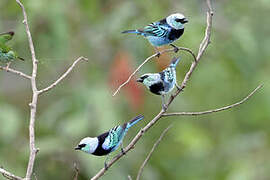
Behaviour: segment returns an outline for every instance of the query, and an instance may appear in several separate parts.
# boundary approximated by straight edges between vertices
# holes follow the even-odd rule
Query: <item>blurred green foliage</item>
[[[180,46],[188,47],[196,52],[204,34],[205,22],[205,2],[197,0],[129,1],[117,0],[71,0],[59,1],[45,0],[41,1],[29,0],[24,2],[29,17],[30,25],[38,58],[40,62],[38,70],[38,87],[45,87],[60,75],[76,57],[84,55],[90,59],[88,63],[82,63],[58,86],[39,98],[36,126],[36,144],[41,149],[36,159],[34,171],[38,179],[71,179],[75,173],[72,165],[76,162],[80,168],[79,180],[88,179],[103,167],[104,157],[97,157],[74,151],[74,147],[84,136],[95,136],[118,124],[122,123],[139,114],[144,114],[146,119],[130,130],[124,141],[125,146],[142,126],[152,119],[160,108],[161,99],[149,93],[140,84],[138,89],[126,87],[114,99],[111,95],[118,82],[118,78],[112,78],[112,70],[118,68],[119,78],[124,68],[129,72],[153,53],[153,49],[147,41],[137,36],[127,36],[119,33],[123,30],[140,27],[174,12],[183,12],[189,20],[182,38],[175,43]],[[127,175],[136,176],[139,167],[159,135],[170,123],[174,125],[156,150],[143,173],[143,179],[223,180],[257,180],[270,179],[270,107],[270,88],[269,83],[270,69],[270,29],[269,22],[270,0],[248,1],[212,0],[215,14],[211,44],[195,72],[184,93],[179,96],[170,108],[170,111],[200,111],[222,106],[238,101],[245,96],[260,83],[266,85],[256,95],[243,105],[228,111],[215,114],[196,117],[172,117],[163,119],[149,131],[138,143],[135,148],[110,169],[102,179],[127,179]],[[30,83],[20,77],[0,71],[0,165],[20,176],[25,175],[29,152],[28,142],[29,104],[31,98]],[[14,0],[0,0],[0,32],[14,30],[16,34],[11,44],[26,61],[12,64],[14,68],[22,70],[30,74],[31,70],[31,63],[26,34],[22,22],[22,12]],[[146,64],[139,74],[160,70],[160,63],[167,65],[173,53]],[[180,52],[184,59],[178,68],[178,80],[182,79],[189,67],[192,59],[189,54]],[[130,66],[120,69],[117,54],[126,54],[124,61]],[[139,98],[141,101],[132,101]]]

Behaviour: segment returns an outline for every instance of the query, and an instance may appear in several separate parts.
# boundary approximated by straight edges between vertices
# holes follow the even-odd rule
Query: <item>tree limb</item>
[[[227,110],[240,105],[244,103],[246,101],[252,96],[254,95],[256,91],[263,87],[262,83],[261,85],[257,86],[250,94],[240,101],[236,103],[223,107],[216,109],[209,110],[200,112],[181,112],[169,113],[165,113],[162,115],[163,117],[170,116],[183,116],[187,115],[192,116],[202,115],[209,114],[222,111]]]
[[[30,108],[30,114],[29,133],[29,141],[30,153],[29,158],[26,175],[25,178],[26,180],[30,180],[33,172],[33,168],[35,160],[36,154],[37,154],[39,150],[35,147],[35,127],[36,113],[38,97],[38,92],[36,84],[37,68],[38,61],[36,58],[36,56],[33,42],[30,30],[28,23],[28,19],[27,14],[23,5],[20,1],[21,0],[16,0],[17,4],[18,3],[22,10],[23,16],[24,17],[23,24],[25,25],[25,29],[27,34],[29,46],[31,52],[32,62],[32,75],[31,79],[32,93],[32,102],[29,104]]]
[[[35,147],[35,124],[37,107],[38,97],[39,94],[43,93],[48,91],[54,87],[64,79],[71,71],[80,60],[84,60],[87,61],[87,59],[83,57],[79,57],[63,75],[57,80],[52,84],[46,88],[39,91],[37,88],[36,78],[37,76],[38,61],[36,57],[34,46],[30,30],[28,23],[27,13],[26,13],[24,5],[22,4],[20,0],[16,0],[17,3],[20,7],[22,11],[23,15],[23,23],[25,26],[25,28],[28,40],[29,47],[31,52],[32,62],[32,72],[31,76],[27,75],[22,72],[9,68],[9,64],[5,67],[0,66],[0,69],[16,74],[30,80],[31,81],[32,95],[32,100],[30,104],[29,102],[30,110],[29,135],[29,146],[30,150],[28,164],[26,173],[25,178],[21,178],[12,174],[8,172],[2,168],[0,168],[0,173],[2,173],[7,179],[31,180],[32,175],[33,173],[33,169],[35,161],[36,155],[38,153],[39,149]]]
[[[205,35],[201,43],[200,44],[198,53],[196,59],[191,65],[189,70],[186,74],[184,79],[181,84],[180,88],[176,91],[176,93],[171,96],[167,104],[167,107],[171,104],[174,99],[179,93],[183,91],[192,74],[193,73],[206,49],[210,43],[211,32],[212,24],[212,18],[214,14],[212,9],[211,2],[210,0],[206,0],[207,7],[208,9],[206,15],[207,13],[207,17],[206,19],[207,23],[205,33]]]
[[[12,73],[20,76],[25,78],[29,80],[31,80],[31,76],[28,75],[20,71],[18,71],[14,69],[7,67],[0,66],[0,69],[4,70],[4,71]]]
[[[6,178],[12,180],[22,180],[24,179],[11,173],[7,171],[1,167],[0,168],[0,173]]]
[[[137,176],[136,180],[139,180],[142,174],[142,172],[146,164],[149,160],[152,154],[163,138],[168,131],[172,126],[171,124],[170,126],[165,129],[162,133],[157,141],[156,141],[151,150],[144,161],[139,170]]]
[[[84,57],[80,57],[76,59],[73,63],[62,76],[49,86],[48,87],[38,91],[38,94],[41,94],[48,91],[53,88],[58,84],[71,72],[78,62],[82,60],[84,61],[88,61],[88,59]]]

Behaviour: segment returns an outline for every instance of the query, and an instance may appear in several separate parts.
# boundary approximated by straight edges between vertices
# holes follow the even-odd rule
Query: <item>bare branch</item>
[[[128,84],[132,77],[140,70],[143,65],[147,63],[147,62],[153,58],[158,56],[159,54],[159,53],[156,53],[152,55],[143,61],[144,62],[140,64],[136,69],[129,77],[125,82],[121,84],[113,94],[114,97],[121,89],[123,87],[127,84]],[[190,53],[196,62],[196,57],[194,53],[190,49],[183,47],[176,47],[180,50],[186,51]],[[160,51],[160,54],[160,55],[165,53],[167,52],[171,52],[175,50],[176,49],[172,48],[170,49],[166,49],[162,51]]]
[[[250,94],[240,101],[231,105],[226,106],[221,108],[215,109],[199,112],[181,112],[169,113],[165,113],[161,116],[167,117],[165,116],[186,116],[184,115],[193,116],[209,114],[222,111],[227,110],[240,105],[244,103],[246,101],[252,96],[254,95],[256,91],[263,87],[262,83],[261,85],[257,86]]]
[[[38,62],[36,58],[35,51],[31,34],[30,29],[28,23],[27,15],[24,7],[20,0],[16,0],[17,4],[18,3],[22,10],[23,16],[24,17],[23,24],[24,24],[28,39],[30,51],[31,51],[32,63],[32,75],[31,79],[32,93],[33,91],[32,98],[32,102],[28,105],[30,105],[30,114],[29,133],[29,141],[30,153],[29,158],[26,175],[25,178],[26,180],[30,180],[33,172],[33,168],[35,160],[36,155],[39,150],[35,147],[35,128],[36,112],[38,96],[38,92],[36,84],[37,68],[37,66]]]
[[[88,61],[88,59],[84,57],[80,57],[76,59],[73,63],[63,75],[53,83],[49,86],[48,87],[38,91],[38,94],[41,94],[48,91],[53,88],[58,84],[71,72],[78,62],[82,60],[84,61]]]
[[[81,57],[77,59],[67,71],[56,81],[53,84],[46,88],[40,91],[38,91],[36,81],[37,71],[38,65],[38,61],[36,58],[35,50],[28,22],[27,14],[23,5],[20,0],[16,0],[16,1],[19,5],[21,7],[24,19],[23,22],[27,34],[29,46],[31,52],[32,62],[32,73],[31,77],[29,76],[24,75],[24,77],[26,77],[31,80],[32,94],[32,102],[29,104],[30,108],[30,113],[29,134],[29,143],[30,153],[29,158],[26,175],[24,179],[25,180],[30,180],[32,176],[33,172],[34,162],[35,162],[36,154],[38,153],[39,149],[35,147],[35,123],[36,117],[37,103],[39,94],[40,94],[49,90],[58,84],[63,79],[67,76],[77,63],[81,60],[86,60],[86,58]]]
[[[20,71],[18,71],[14,69],[7,67],[0,66],[0,69],[4,70],[4,71],[12,73],[18,75],[27,79],[31,79],[31,76],[28,75]]]
[[[7,171],[1,167],[0,168],[0,173],[6,178],[12,180],[23,180],[23,178],[17,176]]]
[[[156,141],[151,150],[144,161],[139,170],[137,176],[136,180],[139,180],[142,174],[142,172],[146,164],[149,160],[152,154],[161,141],[162,139],[168,131],[172,126],[171,124],[170,126],[165,129],[162,133],[157,141]]]
[[[74,167],[75,171],[74,179],[72,180],[78,180],[79,170],[79,169],[76,163],[74,163]]]

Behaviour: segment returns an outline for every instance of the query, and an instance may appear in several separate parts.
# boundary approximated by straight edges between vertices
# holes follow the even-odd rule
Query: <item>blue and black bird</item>
[[[150,43],[154,46],[158,54],[159,52],[157,48],[159,46],[160,46],[169,44],[175,48],[175,53],[179,50],[176,46],[172,44],[174,41],[181,37],[184,32],[184,24],[188,22],[188,21],[183,14],[177,13],[173,14],[172,14],[165,18],[159,21],[150,24],[141,29],[123,31],[122,33],[134,33],[146,37]]]
[[[180,60],[180,56],[179,58],[173,58],[170,64],[166,69],[161,72],[157,73],[149,73],[142,75],[139,79],[138,77],[137,82],[141,82],[142,83],[153,93],[157,95],[161,95],[162,97],[162,108],[165,108],[165,95],[172,91],[172,89],[176,86],[179,88],[178,84],[177,86],[176,75],[176,67]]]
[[[96,137],[87,137],[81,140],[79,144],[75,148],[75,150],[80,150],[84,152],[98,156],[102,156],[107,155],[116,150],[122,143],[123,139],[130,127],[131,127],[137,123],[145,117],[141,115],[139,115],[128,122],[121,125],[116,126],[108,131]],[[106,163],[108,156],[107,157],[105,161],[105,167],[107,170],[107,165]],[[124,155],[124,153],[123,148],[121,146],[121,150]]]
[[[0,33],[0,62],[5,63],[7,63],[7,68],[8,68],[11,62],[16,59],[23,60],[24,60],[23,58],[19,57],[15,51],[9,46],[7,44],[8,41],[12,40],[13,37],[15,33],[13,31],[9,31],[11,32]]]

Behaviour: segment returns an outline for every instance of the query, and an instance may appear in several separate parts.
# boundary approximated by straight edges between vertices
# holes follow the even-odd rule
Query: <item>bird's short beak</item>
[[[81,147],[78,146],[73,149],[77,150],[81,150]]]
[[[185,18],[183,22],[183,24],[188,23],[188,19]]]
[[[0,35],[4,35],[9,34],[12,36],[14,35],[14,32],[12,31],[8,32],[6,32],[0,33]]]
[[[135,81],[140,82],[142,83],[143,81],[143,79],[141,78],[139,78]]]

